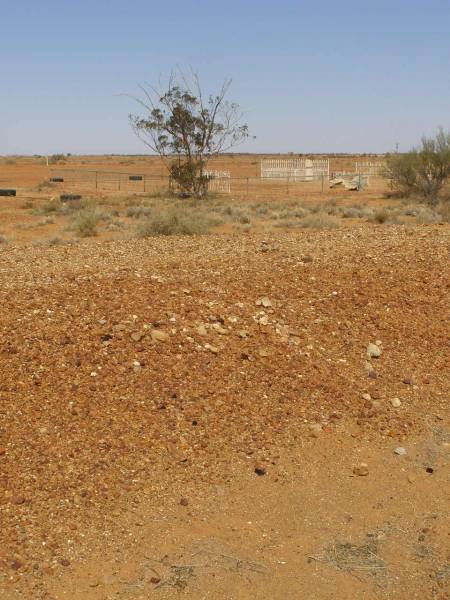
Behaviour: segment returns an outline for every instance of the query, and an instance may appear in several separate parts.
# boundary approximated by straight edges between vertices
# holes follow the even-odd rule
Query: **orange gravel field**
[[[345,218],[331,230],[252,227],[243,231],[224,226],[210,235],[109,239],[106,234],[73,243],[37,244],[36,228],[14,229],[15,221],[26,224],[36,218],[18,205],[33,193],[37,207],[54,192],[30,192],[48,176],[47,167],[19,158],[17,164],[0,166],[0,183],[22,188],[18,199],[1,198],[0,230],[17,232],[17,239],[0,245],[0,600],[203,600],[448,600],[450,596],[450,465],[449,223],[383,225]],[[382,194],[368,194],[363,202],[384,205]],[[247,173],[255,157],[243,157],[240,172]],[[58,214],[52,226],[70,239]],[[355,203],[356,197],[346,194],[337,203]]]

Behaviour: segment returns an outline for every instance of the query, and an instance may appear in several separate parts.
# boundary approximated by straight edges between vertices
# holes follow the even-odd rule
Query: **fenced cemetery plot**
[[[315,195],[329,193],[339,193],[339,189],[330,190],[330,181],[336,177],[343,177],[344,173],[330,172],[330,161],[326,159],[311,159],[298,158],[294,159],[263,159],[260,164],[260,176],[240,177],[233,176],[230,170],[211,169],[204,172],[208,180],[208,191],[212,193],[227,194],[235,198],[268,199],[281,199],[291,196],[306,194]],[[58,168],[51,171],[50,180],[67,193],[73,191],[118,193],[122,192],[129,193],[165,194],[174,190],[173,181],[166,175],[157,175],[150,173],[133,173],[114,171]],[[382,181],[379,175],[360,174],[364,184],[363,188],[378,186]],[[346,173],[347,178],[353,179],[356,172]],[[372,164],[370,173],[375,173],[377,167]]]

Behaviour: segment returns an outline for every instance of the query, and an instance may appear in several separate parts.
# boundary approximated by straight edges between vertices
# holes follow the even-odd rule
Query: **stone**
[[[259,306],[265,308],[269,308],[273,305],[268,297],[263,297],[258,299],[255,302],[256,306]]]
[[[197,334],[203,337],[208,335],[208,332],[205,326],[203,325],[201,325],[197,327]]]
[[[392,398],[390,402],[393,408],[399,408],[401,405],[402,404],[400,399],[398,398]]]
[[[264,467],[260,466],[256,466],[254,470],[255,473],[259,476],[263,476],[266,474],[266,470]]]
[[[368,465],[365,463],[360,463],[360,464],[354,467],[353,469],[353,473],[358,476],[367,476],[369,473]]]
[[[367,356],[370,358],[378,358],[381,356],[382,352],[378,345],[371,343],[370,343],[367,348]]]
[[[314,423],[308,426],[312,437],[318,437],[319,435],[323,431],[322,426],[320,423]]]
[[[59,561],[62,566],[66,567],[70,566],[71,563],[69,562],[71,561],[66,558],[63,558]]]
[[[140,332],[135,332],[131,334],[131,339],[136,342],[142,341],[141,340],[144,336],[144,334]]]
[[[160,342],[164,343],[169,341],[170,337],[168,333],[160,330],[152,330],[151,333],[151,337],[154,342]]]
[[[312,263],[314,259],[313,258],[311,255],[305,255],[301,257],[301,262],[306,263]]]
[[[183,497],[180,500],[180,505],[185,507],[188,506],[189,503],[187,498]]]
[[[161,582],[161,579],[158,577],[154,576],[150,578],[150,582],[155,585]]]
[[[407,454],[407,452],[405,448],[403,447],[397,447],[394,451],[395,454],[401,456],[403,456]]]
[[[214,354],[218,354],[219,353],[219,349],[216,347],[209,344],[207,344],[203,347],[206,347],[204,348]]]
[[[371,401],[372,399],[371,395],[368,393],[363,393],[362,395],[362,399],[364,399],[366,401]]]

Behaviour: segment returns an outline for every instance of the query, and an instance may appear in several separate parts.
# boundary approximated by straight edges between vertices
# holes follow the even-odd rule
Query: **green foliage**
[[[436,206],[439,200],[439,194],[450,175],[450,133],[445,133],[441,128],[434,138],[423,137],[420,146],[404,154],[387,154],[384,176],[391,181],[392,188],[398,195],[406,197],[417,195],[431,205]]]
[[[181,72],[178,76],[171,74],[166,92],[159,93],[152,89],[144,90],[145,100],[136,99],[143,108],[146,114],[142,116],[129,115],[131,126],[138,137],[165,160],[173,182],[182,193],[202,197],[207,193],[208,180],[204,172],[209,160],[239,143],[248,136],[248,126],[240,123],[241,115],[237,104],[228,102],[225,98],[232,81],[226,80],[217,94],[205,97],[202,91],[198,77],[194,72],[189,79]]]

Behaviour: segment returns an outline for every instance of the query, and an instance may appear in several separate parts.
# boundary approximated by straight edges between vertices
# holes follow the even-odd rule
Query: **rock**
[[[139,342],[144,336],[144,334],[140,332],[135,332],[131,334],[131,339],[136,342]]]
[[[368,393],[363,393],[362,395],[362,399],[364,399],[366,401],[371,401],[372,399],[371,395]]]
[[[204,348],[214,354],[218,354],[219,353],[219,349],[216,347],[209,344],[207,344],[203,347],[206,347]]]
[[[66,567],[70,566],[71,563],[69,562],[71,561],[66,558],[63,558],[59,561],[62,566]]]
[[[180,500],[180,505],[185,507],[188,506],[189,503],[187,498],[183,497]]]
[[[197,327],[197,334],[203,337],[208,335],[208,332],[205,326],[203,325],[201,325]]]
[[[367,348],[367,356],[370,358],[378,358],[381,356],[382,352],[378,345],[371,343],[370,343]]]
[[[394,451],[395,454],[401,456],[403,456],[407,454],[407,452],[405,448],[403,447],[397,447]]]
[[[160,342],[164,343],[169,341],[170,337],[168,333],[158,330],[152,330],[151,333],[151,337],[154,342]]]
[[[12,499],[12,503],[17,505],[21,505],[25,503],[25,498],[22,496],[14,496]]]
[[[2,456],[6,453],[6,449],[2,447],[0,447],[0,456]]]
[[[161,582],[161,579],[158,577],[154,576],[150,578],[150,582],[155,585]]]
[[[360,463],[360,464],[354,467],[353,469],[353,473],[358,476],[367,476],[369,473],[368,465],[365,463]]]
[[[254,470],[255,473],[259,476],[263,476],[266,474],[266,470],[264,467],[260,466],[256,466]]]
[[[312,263],[314,259],[313,258],[311,255],[306,255],[301,257],[301,262],[306,263]]]
[[[247,338],[249,334],[249,332],[245,330],[241,330],[238,332],[238,336],[243,339]]]
[[[272,304],[269,298],[268,297],[264,297],[262,298],[257,300],[256,303],[257,306],[263,306],[264,308],[268,308],[272,307]]]
[[[308,426],[312,437],[316,437],[316,439],[323,430],[322,427],[323,426],[319,423],[315,423]]]
[[[402,404],[400,399],[398,398],[392,398],[390,402],[393,408],[399,408],[401,405]]]

